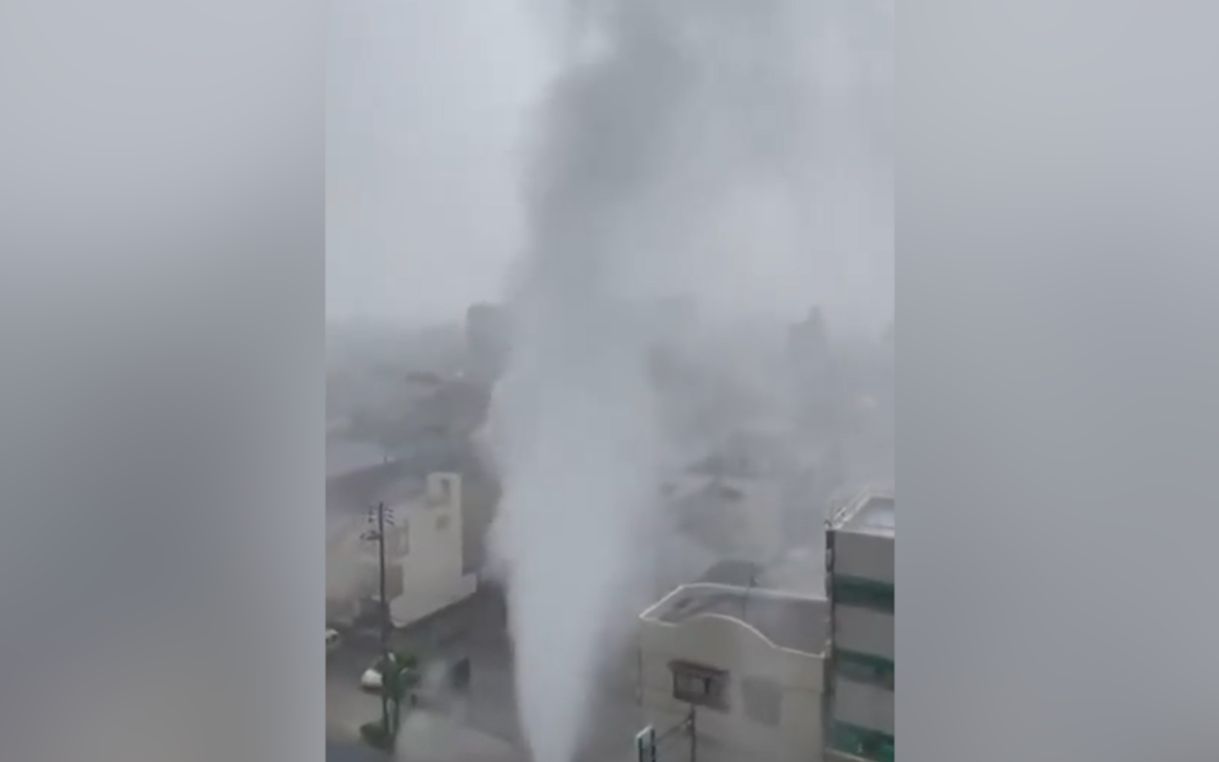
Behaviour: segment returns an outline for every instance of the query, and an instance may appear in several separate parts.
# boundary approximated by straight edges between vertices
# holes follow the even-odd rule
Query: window
[[[833,575],[831,583],[831,595],[835,604],[861,607],[886,612],[894,612],[895,590],[893,584],[842,575]]]
[[[386,533],[393,538],[393,548],[397,556],[403,556],[409,554],[410,543],[409,522],[403,518],[398,526]]]
[[[833,749],[876,762],[893,762],[895,747],[894,736],[881,732],[835,721],[831,727],[829,735],[829,746]]]
[[[873,685],[893,690],[895,683],[895,670],[893,661],[880,657],[841,649],[836,651],[834,655],[835,669],[837,674],[852,681]]]
[[[782,702],[782,689],[778,684],[770,680],[762,678],[747,678],[741,681],[741,692],[746,716],[753,721],[771,727],[779,726]]]
[[[438,497],[439,501],[446,503],[451,499],[451,492],[452,486],[448,478],[443,478],[439,480],[438,489],[439,494]]]
[[[685,662],[672,662],[670,666],[673,677],[673,696],[680,701],[702,706],[723,710],[727,710],[727,673],[721,670]]]

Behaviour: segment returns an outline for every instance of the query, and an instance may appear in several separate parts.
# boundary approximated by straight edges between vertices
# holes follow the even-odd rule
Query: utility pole
[[[678,738],[688,733],[690,737],[690,762],[696,762],[697,756],[697,739],[695,723],[696,705],[690,704],[689,713],[685,719],[658,734],[653,726],[649,725],[635,735],[636,755],[638,762],[657,762],[661,745],[667,743],[673,738]]]
[[[384,502],[378,502],[377,513],[378,526],[377,530],[379,557],[378,571],[379,575],[379,598],[381,618],[381,644],[383,655],[388,655],[389,611],[386,596],[385,540],[385,509]]]
[[[688,721],[688,725],[690,734],[690,762],[696,762],[697,758],[697,734],[695,722],[696,714],[696,707],[692,704],[690,708],[690,713]]]
[[[391,667],[389,654],[390,614],[386,593],[385,532],[386,519],[384,502],[382,500],[375,509],[376,530],[365,534],[365,539],[375,539],[378,544],[378,580],[379,584],[378,605],[380,617],[380,634],[381,660],[379,667],[381,678],[381,695],[382,725],[386,732],[390,732],[390,722],[388,700],[388,673]],[[389,521],[392,527],[393,521],[392,514]],[[374,518],[370,515],[370,522]]]

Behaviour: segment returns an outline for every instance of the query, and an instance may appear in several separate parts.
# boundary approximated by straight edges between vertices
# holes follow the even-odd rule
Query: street
[[[410,761],[463,762],[527,762],[516,712],[514,671],[512,666],[511,645],[504,622],[502,597],[492,588],[479,591],[470,599],[406,632],[396,631],[392,639],[393,648],[416,652],[426,662],[469,657],[471,663],[471,683],[467,696],[451,697],[435,708],[429,700],[425,709],[417,709],[405,716],[399,740],[399,749],[410,749]],[[359,742],[358,726],[380,717],[380,697],[360,689],[358,677],[376,659],[379,647],[375,630],[350,632],[338,650],[327,658],[327,743],[333,745],[333,755],[359,754],[346,748]],[[628,655],[606,669],[589,716],[596,719],[585,735],[579,757],[582,762],[622,762],[630,757],[631,742],[641,723],[639,708],[634,704],[634,673]],[[332,747],[328,745],[327,762],[340,762],[347,757],[332,756]]]

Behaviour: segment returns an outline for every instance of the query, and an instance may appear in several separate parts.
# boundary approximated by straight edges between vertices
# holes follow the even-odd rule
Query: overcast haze
[[[500,296],[510,259],[519,252],[524,232],[518,189],[526,122],[545,89],[548,61],[537,16],[516,0],[421,2],[406,0],[372,0],[333,3],[328,79],[327,175],[327,319],[359,317],[429,322],[462,316],[469,302]]]
[[[524,205],[531,164],[538,156],[543,107],[557,76],[596,46],[595,36],[575,32],[589,29],[587,9],[612,6],[544,0],[371,1],[333,4],[328,81],[327,180],[327,315],[330,320],[361,317],[412,323],[459,319],[470,302],[503,298],[513,266],[529,245]],[[808,4],[797,69],[816,97],[785,112],[766,115],[778,154],[791,159],[788,180],[803,189],[794,196],[739,176],[737,199],[713,215],[696,216],[702,242],[695,260],[657,254],[645,275],[652,285],[695,292],[705,301],[731,303],[732,311],[766,309],[794,319],[815,302],[826,308],[832,326],[878,331],[892,316],[891,40],[863,15],[892,12],[889,3],[848,4],[828,2]],[[742,84],[740,108],[752,108],[748,82]],[[669,271],[655,264],[667,259]]]

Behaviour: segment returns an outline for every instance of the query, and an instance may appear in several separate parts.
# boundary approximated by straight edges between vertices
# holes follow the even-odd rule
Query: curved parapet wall
[[[661,728],[676,724],[689,714],[691,703],[676,696],[675,671],[694,664],[723,676],[724,686],[715,706],[696,707],[696,725],[699,736],[738,750],[741,759],[816,759],[820,753],[824,655],[827,632],[824,600],[705,583],[682,586],[643,613],[640,619],[640,698],[648,721]],[[789,631],[804,626],[813,631],[806,633]],[[820,645],[796,647],[796,643]]]

